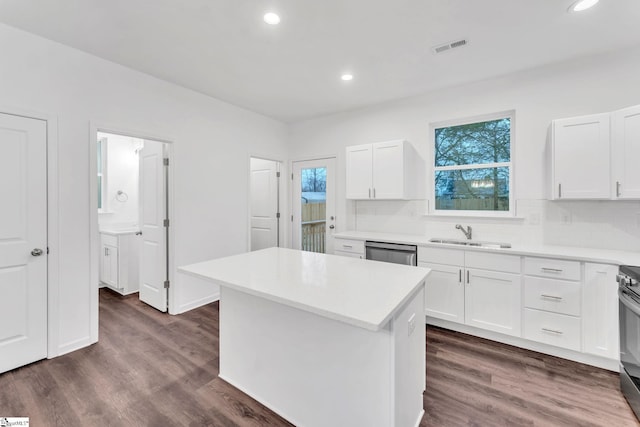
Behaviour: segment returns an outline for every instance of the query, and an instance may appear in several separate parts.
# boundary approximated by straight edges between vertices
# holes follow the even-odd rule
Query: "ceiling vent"
[[[466,39],[463,39],[459,40],[440,45],[433,47],[432,49],[435,54],[439,54],[450,50],[453,49],[465,46],[468,43]]]

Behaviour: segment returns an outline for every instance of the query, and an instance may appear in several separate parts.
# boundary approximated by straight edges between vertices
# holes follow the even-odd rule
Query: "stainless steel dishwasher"
[[[400,244],[381,242],[365,241],[366,259],[415,266],[417,265],[417,246],[413,245]]]

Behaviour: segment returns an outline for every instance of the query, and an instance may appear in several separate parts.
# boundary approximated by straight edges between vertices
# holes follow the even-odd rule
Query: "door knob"
[[[336,227],[334,225],[330,225],[329,227],[330,229],[334,229]]]
[[[43,250],[38,248],[36,248],[32,250],[31,253],[32,256],[41,256],[43,254]]]

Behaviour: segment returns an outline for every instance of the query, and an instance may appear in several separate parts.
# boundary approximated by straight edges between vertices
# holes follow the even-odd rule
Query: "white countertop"
[[[104,234],[115,235],[133,234],[139,232],[140,230],[139,228],[135,227],[128,227],[118,228],[104,227],[106,228],[101,228],[99,232]]]
[[[270,248],[262,250],[203,262],[180,267],[179,271],[213,281],[217,284],[356,326],[375,331],[382,329],[393,315],[411,296],[429,274],[430,269],[307,252],[282,248]]]
[[[508,254],[576,260],[588,262],[621,265],[640,265],[640,252],[621,251],[602,249],[566,246],[544,245],[531,245],[521,244],[515,245],[511,248],[490,248],[474,247],[451,244],[432,243],[428,240],[432,238],[439,238],[444,236],[425,236],[394,233],[365,232],[361,231],[348,231],[334,234],[334,237],[358,240],[368,240],[408,244],[431,247],[454,249],[469,251],[481,251]]]

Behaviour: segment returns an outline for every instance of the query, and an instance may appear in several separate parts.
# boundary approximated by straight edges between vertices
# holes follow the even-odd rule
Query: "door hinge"
[[[167,280],[165,281],[164,282],[164,288],[167,289],[170,287],[170,282],[171,281]]]
[[[170,223],[169,219],[164,219],[163,222],[163,226],[165,227],[169,227]]]
[[[276,213],[276,218],[279,219],[280,217],[280,213],[278,213],[280,212]]]
[[[163,161],[163,165],[168,166],[169,164],[169,158],[164,158]]]
[[[46,254],[48,255],[50,251],[48,246],[46,249]]]
[[[280,178],[280,174],[281,175],[279,171],[277,172],[276,173],[276,177],[279,178]]]
[[[291,216],[291,222],[295,221],[294,220],[294,218],[292,214]]]

